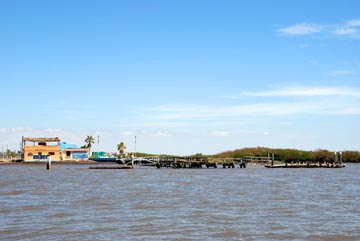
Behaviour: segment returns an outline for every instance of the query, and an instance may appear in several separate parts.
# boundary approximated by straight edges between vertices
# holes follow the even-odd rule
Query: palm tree
[[[117,147],[118,150],[121,156],[124,154],[126,147],[124,143],[122,142],[118,144]]]
[[[96,143],[95,142],[94,137],[92,136],[87,136],[85,140],[86,146],[88,149],[89,147],[89,151],[91,154],[91,150],[90,152],[92,144]]]

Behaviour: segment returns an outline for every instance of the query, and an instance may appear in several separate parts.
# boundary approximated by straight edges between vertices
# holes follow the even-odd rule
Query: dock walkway
[[[330,163],[324,164],[303,164],[298,163],[294,164],[290,164],[272,165],[265,165],[266,168],[344,168],[345,166],[345,164],[328,164]]]

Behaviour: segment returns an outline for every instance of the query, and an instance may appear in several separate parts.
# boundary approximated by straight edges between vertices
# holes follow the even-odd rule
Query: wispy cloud
[[[297,24],[287,27],[279,29],[278,32],[285,35],[307,35],[321,32],[323,28],[322,26],[316,24],[302,23],[301,24]]]
[[[61,129],[49,128],[48,128],[44,130],[46,133],[56,134],[61,133]]]
[[[157,117],[161,120],[186,120],[184,121],[191,120],[214,121],[219,119],[226,120],[231,120],[235,118],[238,118],[254,116],[260,117],[261,116],[279,116],[299,114],[326,115],[360,115],[360,107],[356,102],[338,101],[331,101],[327,100],[321,101],[297,101],[289,102],[289,100],[283,102],[267,103],[260,103],[244,105],[204,106],[193,106],[184,111],[184,106],[178,106],[180,107],[173,106],[167,109],[161,107],[162,110],[156,113]]]
[[[82,109],[56,108],[58,107],[48,106],[46,105],[39,109],[41,113],[51,116],[52,115],[61,115],[65,120],[70,121],[81,121],[90,120],[96,117],[96,112],[95,114],[92,110],[88,110],[84,108]]]
[[[349,70],[334,70],[328,73],[333,76],[340,76],[349,75],[353,74],[353,72]]]
[[[360,27],[360,18],[358,19],[351,20],[347,22],[347,25],[355,27]]]
[[[289,88],[284,88],[273,90],[263,91],[247,92],[243,92],[239,95],[227,96],[227,98],[235,99],[239,98],[243,96],[266,97],[287,97],[310,96],[360,96],[360,89],[351,88],[337,87],[291,87]]]
[[[121,136],[130,137],[128,136],[133,136],[136,134],[134,132],[130,131],[124,131],[120,133]]]
[[[357,33],[357,29],[353,28],[345,27],[340,27],[342,28],[338,28],[333,31],[334,34],[337,35],[345,35],[343,36],[350,35],[355,35]]]
[[[33,128],[25,127],[14,127],[16,128],[12,128],[10,129],[11,133],[15,134],[20,133],[26,133],[33,132],[34,130]]]
[[[234,100],[246,98],[251,104],[236,104],[230,105],[226,104],[220,105],[161,105],[147,110],[149,113],[162,121],[168,122],[172,120],[177,121],[181,120],[186,121],[193,121],[197,120],[208,121],[241,119],[242,117],[261,116],[277,116],[310,114],[315,115],[360,115],[360,105],[358,104],[360,96],[360,89],[344,87],[333,87],[319,86],[317,87],[295,87],[285,88],[263,91],[243,92],[238,95],[230,96],[226,97]],[[226,135],[229,133],[216,131],[211,135]]]
[[[228,137],[230,136],[230,132],[226,131],[222,131],[214,130],[216,131],[212,131],[208,134],[211,136],[216,137]]]
[[[332,36],[338,36],[356,38],[360,38],[360,19],[354,19],[344,23],[332,24],[324,25],[326,24],[308,23],[300,23],[281,28],[276,31],[285,36],[298,36],[305,35],[324,34]]]
[[[148,136],[157,137],[165,137],[170,136],[170,133],[167,131],[154,131],[156,132],[152,132],[144,133]]]

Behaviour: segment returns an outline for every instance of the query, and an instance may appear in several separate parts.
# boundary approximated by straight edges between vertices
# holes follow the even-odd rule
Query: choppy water
[[[55,165],[50,172],[45,170],[45,165],[0,165],[0,240],[7,240],[360,240],[360,164],[349,164],[343,169],[269,169],[259,166],[249,166],[245,169],[173,169],[137,168],[133,170],[89,170],[87,165]]]

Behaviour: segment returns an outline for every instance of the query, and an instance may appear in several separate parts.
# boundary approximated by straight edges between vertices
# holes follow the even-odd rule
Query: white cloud
[[[360,107],[356,101],[323,100],[321,101],[290,101],[287,99],[282,102],[268,103],[261,103],[242,105],[206,106],[208,107],[200,106],[191,107],[197,110],[185,112],[184,111],[178,112],[175,107],[166,111],[155,113],[160,120],[193,121],[197,120],[206,121],[215,121],[219,119],[224,120],[230,120],[234,118],[239,118],[253,116],[261,117],[262,116],[279,116],[299,114],[326,115],[360,115]],[[225,134],[223,133],[215,133],[218,134]]]
[[[278,32],[285,35],[307,35],[321,32],[323,28],[321,25],[305,23],[300,23],[302,24],[297,24],[287,27],[279,29]]]
[[[360,96],[360,89],[351,88],[337,87],[295,87],[291,88],[284,88],[276,90],[263,91],[253,92],[244,92],[239,95],[244,96],[265,97],[285,97],[290,96],[294,97],[299,96]],[[231,97],[236,99],[236,96]],[[344,72],[341,73],[344,74]]]
[[[357,33],[357,29],[353,28],[344,27],[342,28],[338,28],[334,30],[336,31],[333,31],[334,34],[339,35],[353,35]]]
[[[226,131],[213,131],[209,133],[210,136],[217,137],[228,137],[230,136],[230,132]]]
[[[329,36],[340,36],[354,38],[360,38],[360,19],[356,19],[345,22],[346,23],[330,24],[326,25],[313,23],[301,23],[278,29],[277,32],[283,35],[292,36],[308,35],[319,34],[323,34]]]
[[[360,27],[360,18],[358,19],[356,19],[348,21],[347,24],[349,26],[356,27]]]
[[[17,127],[15,128],[11,128],[11,132],[15,134],[20,133],[28,133],[34,131],[34,129],[26,127]]]
[[[338,76],[349,75],[353,74],[353,72],[349,70],[334,70],[329,73],[329,74],[333,76]]]
[[[46,131],[45,132],[54,134],[59,133],[62,131],[60,129],[48,128],[44,130]]]
[[[162,105],[147,111],[161,122],[169,123],[171,121],[191,123],[194,121],[211,122],[223,120],[225,121],[229,120],[240,119],[244,117],[257,116],[257,117],[266,116],[303,115],[309,114],[314,115],[360,115],[360,109],[359,101],[360,93],[360,89],[347,87],[338,87],[317,86],[313,87],[295,87],[253,92],[243,92],[236,96],[231,96],[232,99],[246,99],[249,104],[240,104],[230,105],[226,104],[220,105]],[[225,132],[214,132],[211,134],[221,136],[230,134]]]
[[[130,136],[134,136],[135,134],[133,132],[129,131],[124,131],[119,134],[126,137]]]
[[[155,131],[157,132],[153,132],[147,133],[147,136],[158,137],[165,137],[169,136],[169,133],[165,131]]]

